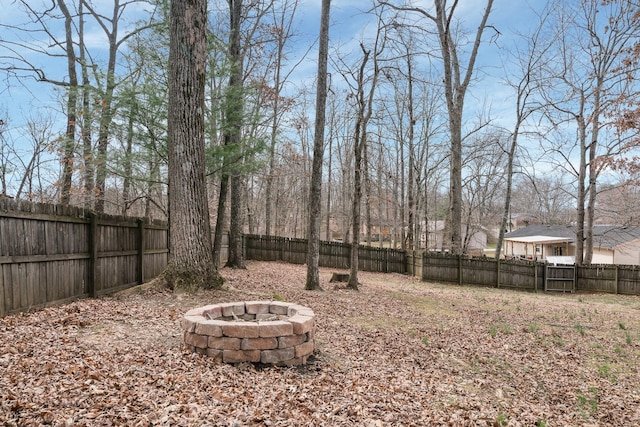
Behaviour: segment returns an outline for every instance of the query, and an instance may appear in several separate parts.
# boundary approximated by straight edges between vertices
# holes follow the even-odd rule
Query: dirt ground
[[[360,292],[337,289],[328,281],[334,269],[321,269],[322,292],[304,291],[306,267],[277,263],[249,262],[247,270],[222,270],[226,289],[193,295],[140,289],[113,296],[75,302],[0,319],[0,425],[139,426],[414,426],[444,425],[465,426],[533,426],[640,425],[640,298],[614,295],[524,293],[515,291],[425,283],[403,275],[360,273]],[[293,368],[219,364],[183,349],[180,320],[186,310],[213,302],[281,299],[309,306],[317,315],[316,352],[307,366]]]

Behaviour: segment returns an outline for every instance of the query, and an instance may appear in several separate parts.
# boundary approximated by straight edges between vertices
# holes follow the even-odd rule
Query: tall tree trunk
[[[65,17],[65,47],[67,58],[67,69],[69,80],[66,109],[67,121],[63,150],[63,158],[62,163],[63,167],[61,181],[61,204],[66,205],[70,204],[73,170],[75,143],[75,133],[77,117],[76,113],[78,93],[78,81],[76,69],[76,65],[77,59],[75,54],[73,36],[73,19],[64,1],[58,0],[58,4],[62,13]]]
[[[132,159],[134,140],[134,127],[135,117],[137,114],[137,104],[132,100],[133,103],[129,111],[129,115],[127,124],[126,145],[126,150],[124,162],[124,175],[122,194],[123,199],[122,214],[125,216],[130,206],[130,200],[131,184],[133,172]]]
[[[85,52],[84,27],[83,2],[80,2],[79,7],[80,22],[79,27],[79,56],[81,68],[83,93],[82,91],[82,100],[83,112],[81,120],[81,130],[83,161],[84,168],[83,179],[83,189],[84,207],[90,210],[93,206],[94,190],[94,162],[92,141],[93,107],[91,103],[91,96],[92,92],[91,87],[87,60]]]
[[[226,213],[226,205],[228,196],[229,176],[228,174],[223,172],[220,183],[220,188],[218,196],[218,202],[216,223],[214,237],[213,245],[214,263],[217,269],[221,264],[221,260],[222,240],[224,233],[224,228]]]
[[[576,247],[575,262],[579,265],[583,264],[584,260],[584,235],[586,195],[585,181],[587,174],[587,166],[586,162],[587,154],[586,140],[587,136],[587,126],[583,114],[586,100],[582,92],[579,106],[580,112],[575,116],[578,128],[578,134],[580,153],[580,157],[578,170],[577,191],[577,198],[576,203],[577,205],[575,238],[576,242]]]
[[[240,26],[242,7],[242,0],[229,0],[230,14],[230,41],[229,54],[231,65],[231,72],[226,100],[227,104],[226,115],[228,135],[225,135],[236,153],[241,153],[241,134],[244,110],[243,101],[243,85],[242,81],[243,61],[240,43],[241,30]],[[242,210],[242,184],[240,174],[240,165],[242,158],[236,160],[237,164],[231,165],[229,182],[230,204],[230,221],[229,254],[226,267],[246,269],[243,257],[242,238],[243,220],[244,216]]]
[[[244,260],[243,251],[242,237],[244,218],[244,213],[242,207],[242,178],[236,173],[231,176],[229,181],[230,193],[230,219],[229,242],[229,257],[226,264],[227,267],[243,269],[246,267]]]
[[[409,250],[415,250],[414,239],[414,227],[416,206],[414,194],[414,177],[415,169],[414,136],[415,121],[413,99],[413,82],[412,63],[410,55],[408,51],[406,54],[407,62],[408,98],[409,125],[408,134],[408,150],[409,158],[408,165],[407,188],[408,217],[407,230],[408,231],[406,248]]]
[[[326,241],[332,241],[331,220],[331,208],[332,178],[332,141],[333,139],[330,135],[328,143],[328,150],[329,154],[327,168],[327,190],[326,213]]]
[[[162,276],[172,288],[191,290],[202,288],[219,288],[223,281],[213,263],[213,257],[205,169],[205,102],[204,95],[207,49],[207,1],[203,0],[171,1],[170,25],[168,140],[169,144],[169,194],[170,252],[169,263]]]
[[[601,105],[601,97],[604,83],[602,76],[598,76],[596,82],[596,89],[594,95],[593,115],[591,121],[591,139],[588,149],[588,168],[587,177],[589,182],[588,187],[588,196],[586,218],[585,252],[583,262],[586,264],[591,264],[593,257],[594,241],[593,230],[595,219],[595,211],[597,192],[597,180],[598,174],[596,165],[596,161],[600,123]]]
[[[372,105],[377,82],[378,70],[377,56],[378,54],[378,39],[374,47],[373,57],[374,69],[372,78],[368,94],[365,95],[364,86],[364,76],[365,70],[371,51],[365,49],[362,43],[360,45],[363,55],[362,62],[358,72],[357,81],[357,98],[358,109],[355,126],[354,141],[354,193],[352,203],[352,232],[353,236],[351,245],[350,264],[350,271],[349,280],[346,287],[353,290],[358,290],[359,246],[361,215],[362,181],[361,173],[363,164],[362,159],[364,150],[366,150],[367,134],[367,126],[372,114]]]
[[[114,0],[113,13],[110,22],[112,26],[110,31],[105,28],[105,32],[109,41],[109,48],[106,77],[106,85],[100,101],[101,105],[98,135],[96,171],[96,189],[97,197],[95,208],[96,212],[104,212],[105,206],[105,198],[107,170],[106,166],[108,145],[110,134],[110,129],[115,112],[112,106],[113,96],[116,85],[115,75],[116,61],[118,46],[118,27],[120,8],[120,4],[119,0]]]
[[[363,150],[363,162],[364,184],[365,206],[365,217],[366,237],[367,245],[371,247],[372,241],[372,218],[370,200],[371,202],[371,182],[369,170],[369,162],[368,153],[369,151],[366,146]]]
[[[282,60],[284,42],[282,28],[278,33],[278,39],[275,70],[275,76],[274,87],[275,91],[273,99],[272,125],[270,139],[268,172],[266,181],[265,198],[265,233],[267,236],[271,235],[272,227],[273,193],[275,166],[275,153],[278,131],[278,125],[280,120],[279,109],[280,87]]]
[[[329,32],[330,0],[322,0],[318,60],[315,122],[313,160],[309,196],[309,212],[307,232],[308,236],[306,290],[322,290],[319,278],[319,256],[322,196],[321,192],[322,186],[322,168],[324,153],[324,139],[326,116],[327,80]]]

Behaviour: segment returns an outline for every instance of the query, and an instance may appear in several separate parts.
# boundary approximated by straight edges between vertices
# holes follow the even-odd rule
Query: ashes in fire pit
[[[311,309],[297,304],[277,301],[247,301],[209,305],[193,309],[184,314],[182,324],[185,345],[192,351],[209,356],[226,363],[252,362],[257,363],[287,365],[300,365],[305,363],[314,350],[315,316]]]

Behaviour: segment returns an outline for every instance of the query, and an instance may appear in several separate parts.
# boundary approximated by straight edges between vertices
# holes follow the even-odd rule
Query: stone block
[[[221,307],[222,312],[222,316],[231,317],[235,314],[237,316],[242,316],[245,312],[245,304],[242,302],[237,302],[235,303],[223,303],[218,305]]]
[[[268,321],[279,320],[277,319],[279,315],[277,315],[269,313],[265,313],[263,314],[256,314],[256,320],[262,320],[260,321],[270,320]]]
[[[251,314],[264,314],[269,313],[270,305],[270,301],[246,301],[245,304],[245,309],[246,313]]]
[[[299,310],[301,310],[305,308],[304,306],[297,304],[292,304],[288,306],[287,316],[292,317],[290,316],[294,316],[297,312]]]
[[[241,340],[241,344],[240,348],[243,350],[252,350],[256,349],[260,350],[269,349],[274,349],[278,348],[278,339],[274,337],[267,338],[245,338]]]
[[[307,334],[302,334],[300,335],[296,335],[282,336],[278,338],[278,348],[294,347],[303,343],[307,340]]]
[[[314,318],[312,317],[305,316],[298,314],[294,316],[289,318],[288,321],[292,326],[294,334],[303,334],[308,332],[313,329],[314,323]]]
[[[219,320],[202,320],[196,324],[194,332],[197,334],[219,337],[223,336],[222,327],[226,322]]]
[[[255,363],[260,362],[261,358],[261,350],[224,350],[222,357],[224,363],[232,363],[251,362]]]
[[[215,319],[222,316],[222,309],[219,303],[215,305],[211,305],[203,307],[205,309],[202,315],[206,319]]]
[[[305,307],[297,311],[296,314],[309,317],[315,317],[314,311],[308,308]]]
[[[314,341],[309,341],[295,347],[295,357],[302,357],[311,355],[314,351],[315,345]]]
[[[283,315],[287,316],[289,307],[294,304],[283,302],[278,301],[274,301],[270,303],[270,307],[269,312],[273,314]]]
[[[263,350],[261,351],[261,355],[260,362],[265,363],[272,364],[292,359],[295,357],[295,353],[294,348],[283,348],[285,349]]]
[[[210,348],[222,350],[240,350],[241,346],[241,338],[221,337],[208,337],[208,347]]]
[[[280,336],[293,335],[293,325],[287,321],[273,321],[271,322],[259,323],[259,337],[276,337]]]
[[[185,317],[188,316],[202,316],[203,312],[204,314],[205,307],[200,307],[192,309],[191,309],[187,311],[184,315]]]
[[[226,324],[222,326],[223,335],[228,337],[247,338],[255,338],[259,337],[259,324],[252,322],[236,322],[233,321],[229,322],[225,322]]]
[[[208,337],[205,335],[194,334],[196,333],[184,332],[184,340],[185,344],[198,348],[202,348],[206,350],[207,346]]]
[[[207,356],[214,359],[214,361],[218,362],[222,362],[223,358],[223,350],[215,349],[211,348],[207,348],[206,353]]]
[[[196,324],[203,320],[201,316],[193,316],[191,315],[187,316],[185,315],[181,320],[181,326],[184,332],[194,332]]]

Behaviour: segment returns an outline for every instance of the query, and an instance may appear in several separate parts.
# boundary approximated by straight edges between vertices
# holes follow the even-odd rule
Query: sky
[[[518,40],[517,32],[526,32],[527,27],[535,24],[535,16],[530,10],[545,3],[538,0],[495,0],[488,24],[493,26],[501,33],[493,43],[481,45],[477,68],[480,79],[470,88],[467,114],[473,115],[475,107],[490,105],[495,122],[508,126],[512,122],[511,101],[513,95],[503,83],[504,70],[502,63],[505,56]],[[9,133],[5,135],[15,144],[24,146],[24,151],[28,152],[30,146],[26,137],[24,124],[30,120],[38,120],[53,115],[60,124],[61,132],[65,121],[59,120],[61,108],[58,95],[47,84],[26,80],[19,83],[0,79],[0,117],[9,116]],[[366,11],[372,3],[366,0],[333,0],[331,6],[330,55],[345,54],[352,52],[359,53],[359,41],[370,39],[376,28],[374,17]],[[291,76],[291,84],[297,87],[313,85],[317,66],[316,38],[319,30],[321,0],[301,0],[298,12],[299,24],[297,28],[299,34],[291,56],[293,63],[308,51],[307,56]],[[486,3],[482,0],[460,0],[457,18],[473,33],[479,22]],[[0,7],[3,12],[0,16],[0,24],[17,24],[24,20],[13,0],[0,0]],[[63,79],[66,75],[64,58],[57,58],[55,62],[40,56],[31,56],[37,64],[42,66],[55,78]],[[101,28],[95,26],[88,29],[87,41],[91,48],[100,49],[107,45]],[[109,15],[113,0],[93,0],[95,7]],[[414,5],[429,9],[430,0],[413,1]],[[0,41],[11,37],[4,28],[0,28]],[[28,3],[36,8],[38,3],[49,4],[48,0],[33,0]],[[129,19],[133,20],[137,15],[132,12]]]
[[[542,2],[536,1],[532,7],[526,0],[495,0],[489,24],[495,26],[501,33],[496,43],[482,46],[480,56],[479,71],[483,76],[482,88],[473,88],[477,98],[483,98],[482,92],[489,94],[497,101],[502,90],[495,89],[503,87],[497,83],[503,71],[497,65],[501,62],[499,56],[514,43],[514,32],[530,24],[532,15],[528,10]],[[333,0],[331,10],[330,42],[333,55],[338,48],[341,52],[359,51],[358,44],[360,40],[366,39],[375,28],[375,21],[371,15],[365,13],[372,1],[362,0]],[[319,30],[319,20],[321,0],[301,0],[298,16],[300,24],[298,28],[300,35],[294,56],[304,54],[312,44],[314,47],[293,76],[293,80],[311,82],[315,77],[317,53],[315,49],[315,41]],[[28,83],[28,89],[32,90],[21,89],[13,82],[8,85],[6,81],[0,80],[0,110],[11,110],[11,116],[32,114],[41,105],[51,105],[50,93],[44,84]],[[458,17],[474,31],[484,7],[484,0],[461,0],[458,12]],[[0,16],[0,23],[4,24],[21,22],[23,18],[14,4],[15,0],[0,0],[0,7],[3,12]],[[86,38],[90,48],[98,48],[106,44],[104,34],[99,28],[93,27]],[[64,58],[60,58],[55,64],[51,63],[41,62],[54,77],[64,78]],[[108,14],[113,0],[93,0],[96,7]],[[428,9],[430,0],[421,0],[413,3]],[[5,29],[0,28],[0,40],[8,37]],[[29,3],[35,5],[49,2],[42,0],[34,0]]]

